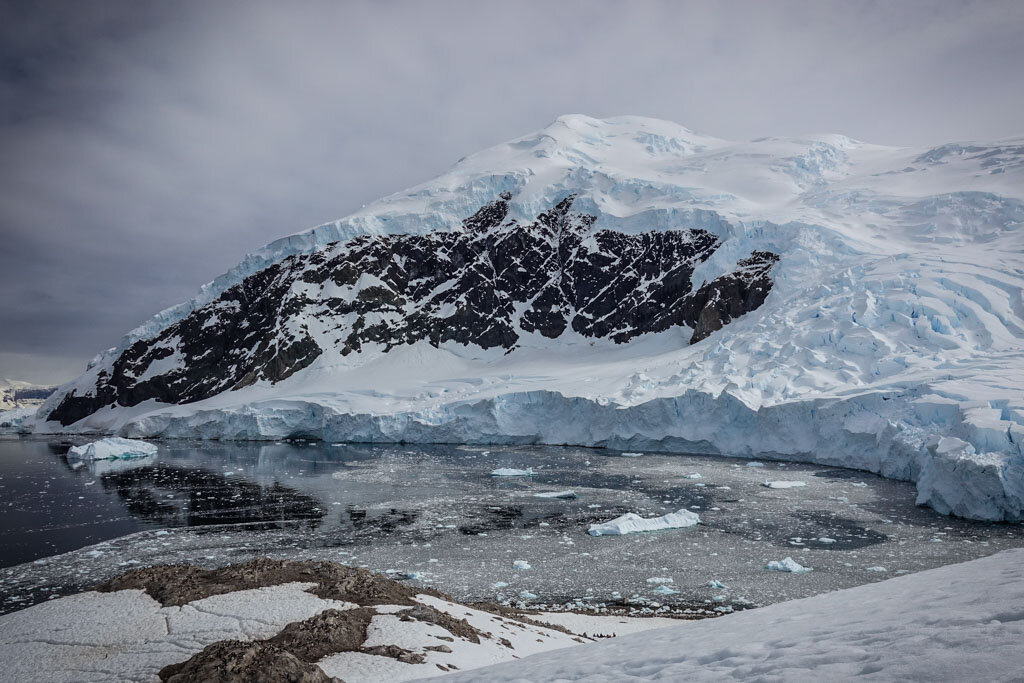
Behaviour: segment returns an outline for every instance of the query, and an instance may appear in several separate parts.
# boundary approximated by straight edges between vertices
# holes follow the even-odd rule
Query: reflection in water
[[[200,526],[205,525],[304,521],[307,527],[316,529],[325,513],[316,499],[276,482],[266,486],[232,478],[210,470],[183,467],[164,463],[155,463],[102,474],[100,480],[105,490],[116,492],[131,513],[164,526]]]

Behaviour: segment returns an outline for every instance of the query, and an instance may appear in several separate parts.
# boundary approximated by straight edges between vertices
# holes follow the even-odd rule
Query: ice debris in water
[[[833,544],[837,542],[836,539],[831,538],[827,537],[820,537],[816,539],[817,542],[825,544]]]
[[[803,487],[807,486],[805,481],[793,481],[779,480],[777,481],[766,481],[762,483],[762,486],[774,489],[785,489]]]
[[[622,452],[618,454],[622,457],[641,457],[643,453],[633,452]]]
[[[693,480],[700,479],[703,477],[700,473],[690,473],[682,476],[683,479]]]
[[[499,581],[492,584],[492,588],[494,589],[498,589],[508,587],[509,585],[507,582]]]
[[[544,492],[534,494],[534,497],[546,499],[574,499],[578,497],[576,493],[570,489],[566,491]]]
[[[652,577],[645,580],[650,584],[661,584],[674,583],[674,580],[672,578],[664,577]]]
[[[756,461],[752,461],[747,463],[746,464],[747,467],[756,468],[760,468],[765,466],[764,463]]]
[[[530,591],[524,590],[519,592],[519,597],[524,600],[532,599],[536,599],[538,596]]]
[[[71,448],[68,454],[69,458],[88,461],[112,459],[124,459],[155,456],[158,451],[157,446],[144,441],[115,437],[111,437]]]
[[[524,476],[532,476],[534,473],[532,468],[521,469],[509,468],[501,468],[491,471],[490,476],[505,476],[509,477]]]
[[[659,595],[671,595],[678,594],[679,591],[666,585],[660,585],[651,592]]]
[[[812,568],[802,566],[790,557],[786,557],[783,561],[772,561],[768,562],[765,568],[774,571],[794,573],[804,573],[812,571]]]
[[[706,586],[710,588],[720,589],[724,589],[727,587],[717,580],[711,580],[706,583]]]
[[[623,535],[631,533],[655,531],[669,529],[690,527],[699,523],[699,515],[686,509],[681,509],[676,512],[653,518],[643,518],[634,513],[627,513],[619,517],[604,523],[590,525],[588,532],[591,536],[614,535]]]
[[[533,568],[528,561],[522,560],[515,560],[513,563],[513,568],[519,570],[525,570]]]
[[[867,568],[867,571],[876,572],[887,572],[887,568],[880,566],[873,566]]]

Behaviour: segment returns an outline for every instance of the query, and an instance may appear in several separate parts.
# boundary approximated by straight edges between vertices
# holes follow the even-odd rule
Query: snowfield
[[[451,681],[587,681],[591,683],[654,680],[691,681],[755,680],[813,681],[862,679],[935,681],[942,680],[1003,681],[1020,680],[1024,659],[1019,645],[1024,635],[1024,550],[1012,550],[982,559],[813,597],[617,638],[451,676]]]
[[[832,134],[735,142],[700,135],[670,122],[634,117],[601,120],[565,115],[543,130],[468,157],[433,181],[373,203],[352,216],[272,243],[205,287],[195,299],[157,315],[90,363],[88,371],[48,400],[32,425],[39,432],[113,433],[134,438],[278,439],[289,435],[336,441],[577,444],[635,451],[682,451],[812,462],[856,468],[918,483],[918,501],[946,513],[987,520],[1018,520],[1024,517],[1024,138],[917,149],[882,147]],[[592,230],[642,231],[700,228],[722,240],[722,246],[694,272],[694,284],[720,276],[756,249],[779,254],[764,305],[691,346],[689,328],[676,328],[619,344],[566,331],[556,340],[528,334],[514,351],[422,342],[384,352],[379,346],[344,355],[331,345],[309,366],[273,386],[264,382],[187,405],[148,403],[97,412],[66,428],[44,420],[66,393],[86,394],[121,351],[213,300],[230,285],[291,254],[306,253],[360,235],[458,230],[462,220],[503,192],[511,193],[510,217],[528,220],[573,193],[578,207],[597,217]],[[310,319],[310,335],[333,340],[333,331]]]

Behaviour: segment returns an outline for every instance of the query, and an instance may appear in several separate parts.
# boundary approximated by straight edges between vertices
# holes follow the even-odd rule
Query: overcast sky
[[[252,250],[273,239],[341,216],[382,195],[428,180],[468,153],[545,126],[561,113],[645,115],[669,119],[702,132],[733,139],[834,131],[873,142],[906,146],[1024,134],[1024,2],[825,2],[365,2],[149,2],[0,0],[0,376],[54,383],[78,375],[87,360],[154,312],[183,300]]]

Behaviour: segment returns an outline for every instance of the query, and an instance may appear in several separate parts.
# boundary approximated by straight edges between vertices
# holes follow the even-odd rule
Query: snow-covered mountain
[[[27,407],[35,405],[39,405],[55,391],[57,387],[38,385],[23,381],[0,378],[0,410],[8,410]]]
[[[116,431],[126,435],[255,439],[299,435],[335,440],[563,443],[785,458],[856,467],[918,482],[919,500],[945,512],[989,519],[1020,519],[1024,506],[1024,138],[919,149],[881,147],[834,135],[732,142],[697,134],[672,123],[644,118],[564,116],[542,131],[465,158],[442,177],[368,206],[352,216],[273,242],[204,288],[189,302],[160,313],[92,362],[84,375],[60,389],[39,412],[35,428],[44,431]]]

